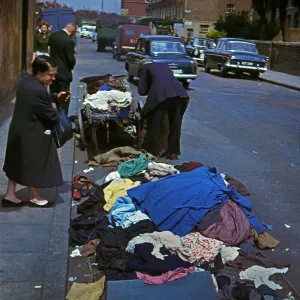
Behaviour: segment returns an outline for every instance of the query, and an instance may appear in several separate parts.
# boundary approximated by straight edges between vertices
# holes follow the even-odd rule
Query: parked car
[[[93,31],[88,29],[84,30],[81,32],[81,37],[88,38],[88,39],[92,39],[93,33]]]
[[[138,71],[142,60],[147,59],[157,63],[164,63],[169,65],[175,76],[178,80],[182,82],[186,89],[187,87],[188,89],[190,81],[197,78],[197,62],[187,55],[186,49],[184,43],[181,38],[169,36],[153,35],[155,36],[145,36],[138,38],[136,47],[134,51],[127,53],[126,58],[125,67],[128,73],[128,80],[131,81],[134,76],[139,77]]]
[[[205,55],[204,66],[207,73],[212,69],[217,69],[220,71],[221,75],[225,77],[229,71],[235,72],[238,77],[242,72],[248,73],[254,78],[258,78],[260,74],[268,70],[268,56],[259,55],[256,45],[254,42],[248,40],[228,38],[221,38],[218,42],[216,49],[205,50]]]
[[[116,42],[114,43],[113,52],[113,58],[117,58],[117,60],[120,60],[121,56],[126,54],[130,51],[134,50],[137,40],[140,36],[146,35],[150,35],[151,33],[150,28],[146,26],[137,25],[133,24],[125,24],[127,25],[122,25],[117,28],[116,37]]]
[[[98,36],[97,30],[95,28],[95,32],[94,30],[92,37],[92,42],[97,42]]]
[[[212,49],[216,47],[216,43],[213,39],[205,38],[200,38],[197,37],[190,39],[187,46],[186,45],[187,52],[190,56],[194,58],[198,63],[199,64],[203,64],[204,62],[204,50]]]

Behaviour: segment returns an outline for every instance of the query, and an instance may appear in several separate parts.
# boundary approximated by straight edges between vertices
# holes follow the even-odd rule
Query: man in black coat
[[[138,89],[139,94],[143,96],[148,95],[146,102],[143,108],[143,118],[147,120],[147,133],[143,144],[143,148],[154,155],[159,156],[163,156],[167,153],[159,153],[160,145],[160,138],[163,120],[166,112],[168,114],[169,122],[168,147],[168,159],[177,159],[180,152],[180,142],[182,119],[188,103],[189,97],[186,91],[180,82],[174,77],[173,73],[167,64],[159,63],[153,63],[145,62],[141,68]]]
[[[70,38],[76,34],[76,24],[67,24],[65,28],[62,30],[51,34],[49,41],[50,51],[50,56],[56,59],[58,63],[58,69],[56,79],[51,87],[51,93],[59,93],[63,91],[70,91],[70,84],[72,81],[72,71],[74,68],[76,63],[74,46],[75,47],[74,41]],[[66,112],[68,112],[69,104],[68,102],[61,104],[61,106]]]

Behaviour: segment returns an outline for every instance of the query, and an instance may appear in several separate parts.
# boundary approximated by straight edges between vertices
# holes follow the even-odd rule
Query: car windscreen
[[[151,44],[151,51],[154,55],[167,54],[185,54],[185,47],[183,43],[170,41],[153,41]]]
[[[225,49],[231,51],[238,51],[247,52],[256,53],[258,52],[255,44],[251,43],[243,42],[239,42],[233,41],[235,42],[229,42],[225,45]]]
[[[194,45],[197,46],[205,46],[206,41],[203,39],[195,39],[194,41]]]

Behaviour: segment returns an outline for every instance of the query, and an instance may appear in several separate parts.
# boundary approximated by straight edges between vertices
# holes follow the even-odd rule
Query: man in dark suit
[[[57,72],[56,79],[51,87],[51,93],[59,93],[62,91],[70,91],[70,84],[72,81],[72,70],[74,69],[76,62],[74,49],[75,45],[71,38],[76,34],[76,24],[67,24],[65,28],[62,30],[51,34],[49,41],[50,51],[50,56],[56,59],[58,63],[58,68]],[[68,113],[69,106],[69,102],[65,102],[60,106]]]
[[[188,104],[189,97],[186,91],[180,82],[174,77],[173,73],[167,64],[145,62],[140,68],[140,80],[138,86],[138,91],[141,96],[148,95],[143,110],[143,119],[147,121],[147,132],[143,144],[143,148],[154,155],[162,157],[166,154],[168,159],[176,160],[180,154],[180,144],[181,128],[183,116]],[[168,113],[169,125],[169,129],[167,149],[160,151],[160,145],[165,113]]]

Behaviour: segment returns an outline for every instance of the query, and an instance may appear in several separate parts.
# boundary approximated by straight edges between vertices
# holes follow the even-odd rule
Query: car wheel
[[[208,66],[208,62],[206,60],[204,63],[205,72],[208,73],[210,73],[210,69],[211,70]]]
[[[134,76],[132,74],[128,73],[127,78],[128,82],[133,82]]]
[[[255,72],[251,73],[252,78],[254,79],[258,79],[260,75],[260,73],[258,72]]]
[[[185,81],[182,82],[184,88],[187,90],[189,89],[190,83],[191,82]]]
[[[236,71],[235,74],[237,78],[240,78],[242,74],[242,72],[240,71]]]
[[[227,76],[227,72],[224,67],[225,66],[221,65],[219,71],[220,69],[220,73],[222,77],[226,77]]]

